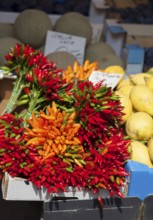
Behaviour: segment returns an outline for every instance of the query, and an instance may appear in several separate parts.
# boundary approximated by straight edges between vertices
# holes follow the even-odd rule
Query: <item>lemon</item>
[[[130,97],[133,107],[136,111],[142,111],[147,113],[152,116],[153,116],[153,92],[146,86],[140,85],[136,85],[138,86],[133,86],[130,93]]]
[[[153,71],[153,67],[150,67],[147,72],[148,73],[152,72],[150,73],[152,73]]]
[[[121,93],[120,94],[117,90],[116,94],[119,95],[121,104],[122,107],[123,105],[123,109],[122,111],[124,115],[122,116],[122,120],[121,124],[124,124],[132,113],[132,104],[130,99],[125,95]]]
[[[150,168],[152,168],[153,167],[149,154],[148,147],[146,145],[139,141],[132,141],[131,144],[132,155],[131,160],[133,160],[133,161],[141,163],[146,165]]]
[[[147,144],[148,148],[149,155],[152,162],[153,162],[153,137],[151,137],[148,142]]]
[[[152,90],[153,92],[153,76],[151,76],[151,77],[146,79],[146,86]]]
[[[120,66],[116,66],[112,65],[114,66],[110,66],[106,68],[105,68],[104,72],[111,73],[125,74],[125,70]]]
[[[118,91],[118,92],[122,94],[127,96],[128,97],[129,97],[131,90],[133,86],[131,85],[127,85],[123,86],[116,90]]]
[[[118,84],[116,88],[117,90],[121,88],[122,87],[129,85],[133,85],[132,84],[129,78],[125,78],[127,79],[121,79]]]
[[[128,118],[125,125],[125,130],[128,136],[129,136],[133,139],[141,141],[145,141],[150,139],[153,134],[153,121],[152,117],[148,114],[144,112],[134,112],[136,113],[132,113]]]
[[[150,78],[151,76],[151,74],[147,73],[138,73],[136,74],[132,74],[129,76],[131,80],[134,85],[146,85],[146,79]]]

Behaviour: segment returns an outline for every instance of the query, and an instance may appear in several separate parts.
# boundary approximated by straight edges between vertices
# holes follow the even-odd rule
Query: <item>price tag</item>
[[[93,71],[89,78],[89,82],[90,80],[94,85],[102,81],[103,81],[103,83],[109,87],[113,87],[111,88],[114,89],[120,80],[122,78],[123,74],[113,73],[109,73],[98,71]]]
[[[70,53],[75,56],[79,63],[79,64],[83,64],[84,60],[84,54],[85,50],[86,40],[85,38],[75,36],[61,33],[52,31],[48,31],[47,34],[45,46],[44,52],[45,56],[49,54],[50,53],[58,51],[66,51]]]

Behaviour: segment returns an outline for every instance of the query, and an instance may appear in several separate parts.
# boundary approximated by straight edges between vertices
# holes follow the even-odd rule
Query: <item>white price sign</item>
[[[114,89],[122,77],[123,76],[122,74],[114,73],[109,73],[98,71],[93,71],[89,78],[89,82],[90,80],[94,85],[102,81],[103,81],[103,83],[109,87],[112,87],[110,88]]]
[[[44,52],[45,56],[49,54],[50,53],[57,51],[65,51],[70,53],[75,56],[79,63],[79,64],[83,64],[84,60],[84,54],[85,50],[86,40],[85,38],[75,36],[62,33],[52,31],[48,31],[47,34],[45,46]]]

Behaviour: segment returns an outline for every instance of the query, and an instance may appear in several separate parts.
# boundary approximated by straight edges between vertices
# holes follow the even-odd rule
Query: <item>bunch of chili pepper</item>
[[[126,175],[128,175],[123,168],[125,162],[129,159],[130,155],[129,147],[130,141],[124,138],[122,131],[116,128],[111,127],[109,130],[109,134],[105,140],[99,142],[87,147],[88,141],[85,145],[86,138],[83,142],[79,140],[80,138],[80,129],[82,129],[82,125],[73,121],[78,120],[78,116],[75,112],[70,114],[67,113],[58,109],[53,101],[52,106],[46,108],[47,112],[41,111],[39,116],[32,114],[32,118],[26,120],[30,127],[24,127],[22,119],[8,113],[0,117],[1,127],[1,150],[0,164],[2,173],[7,171],[13,176],[23,177],[32,182],[39,188],[43,186],[48,189],[48,192],[57,192],[60,190],[65,191],[68,186],[91,189],[95,192],[102,188],[108,190],[111,196],[117,195],[122,196],[120,192],[120,187],[124,185]]]
[[[85,81],[83,82],[78,82],[74,87],[73,98],[74,96],[74,108],[77,113],[77,121],[82,125],[79,131],[80,140],[87,146],[90,147],[94,146],[99,148],[99,146],[105,144],[111,136],[113,131],[116,132],[117,129],[119,129],[119,123],[122,119],[122,115],[123,115],[122,111],[123,107],[121,105],[119,98],[113,91],[111,88],[104,85],[103,82],[100,83],[95,86],[89,81]]]
[[[74,79],[76,79],[80,81],[82,81],[88,79],[92,72],[93,71],[98,69],[98,63],[96,62],[92,62],[91,64],[89,60],[86,60],[83,65],[79,65],[79,64],[76,60],[74,63],[73,67],[69,65],[66,70],[63,71],[63,78],[67,81],[65,82],[70,83],[74,81]]]
[[[50,61],[38,50],[33,49],[28,45],[18,44],[13,48],[11,48],[11,52],[6,55],[6,66],[9,67],[9,71],[14,73],[16,76],[16,78],[11,96],[7,105],[4,112],[12,112],[16,106],[23,106],[28,109],[24,113],[25,118],[29,116],[33,110],[41,109],[46,100],[52,100],[57,97],[58,90],[60,90],[65,82],[62,77],[61,70],[58,70],[55,63]],[[6,73],[8,73],[8,68]]]
[[[27,151],[23,150],[22,151],[22,146],[24,143],[24,132],[23,134],[24,129],[23,124],[22,126],[23,120],[16,115],[14,115],[10,113],[5,113],[4,115],[0,116],[0,176],[2,177],[4,173],[4,172],[8,172],[12,176],[19,176],[23,177],[28,176],[28,170],[27,165],[31,164],[32,160],[28,157],[27,156]]]

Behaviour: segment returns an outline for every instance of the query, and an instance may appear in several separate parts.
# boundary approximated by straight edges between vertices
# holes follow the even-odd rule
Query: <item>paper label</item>
[[[50,53],[58,51],[65,51],[70,53],[75,56],[79,63],[79,64],[83,64],[84,60],[84,54],[85,50],[86,40],[85,38],[75,36],[61,33],[52,31],[48,31],[47,34],[45,46],[44,52],[45,56],[49,54]]]
[[[122,77],[123,76],[122,74],[114,73],[109,73],[98,71],[93,71],[89,78],[89,82],[90,80],[94,85],[102,81],[103,81],[103,84],[107,85],[107,86],[112,88],[113,89],[114,89]]]

